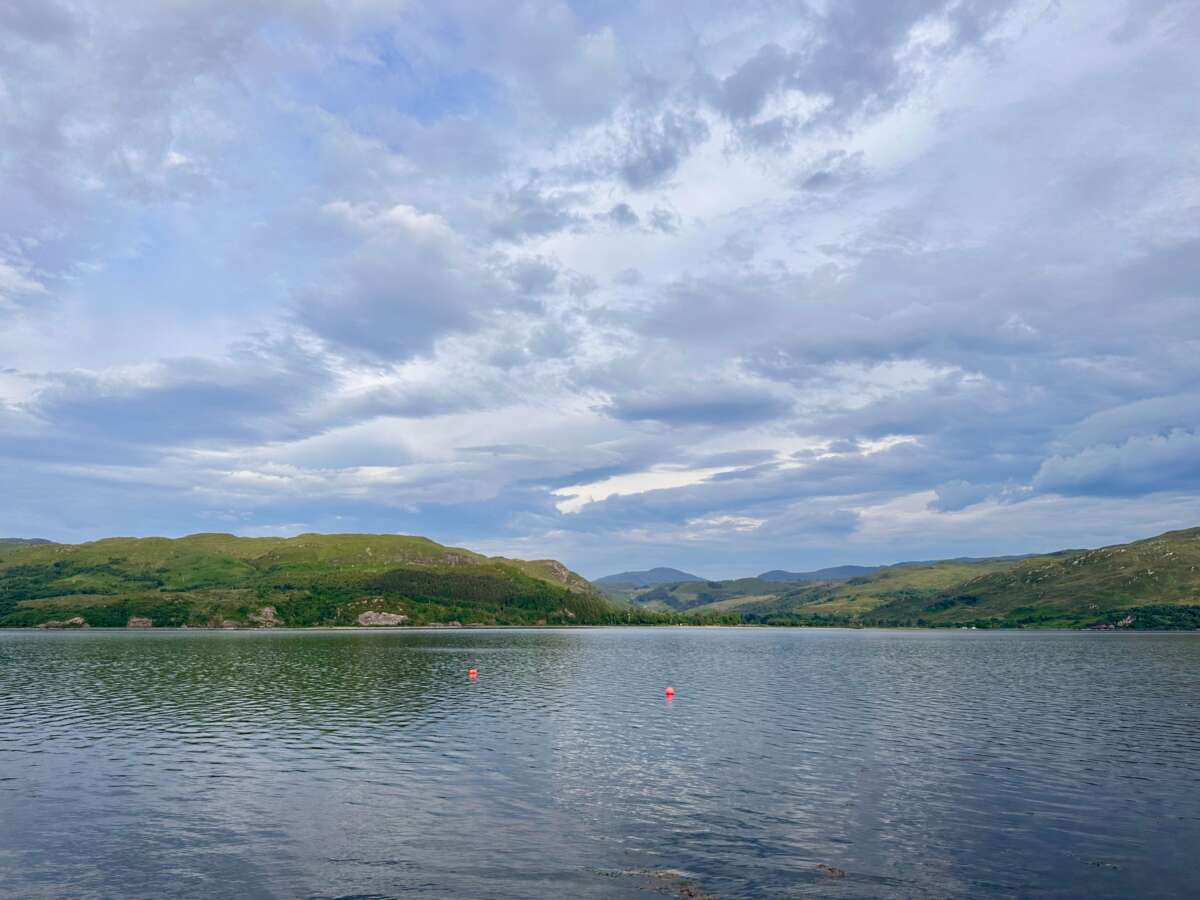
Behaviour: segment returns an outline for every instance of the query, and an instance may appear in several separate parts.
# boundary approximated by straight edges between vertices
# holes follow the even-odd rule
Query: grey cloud
[[[769,43],[762,46],[730,75],[720,82],[715,93],[714,102],[718,109],[733,119],[747,119],[758,115],[770,94],[780,88],[786,78],[793,73],[797,65],[796,59],[776,43]]]
[[[793,403],[785,393],[768,384],[740,381],[732,377],[708,377],[685,380],[666,379],[652,367],[640,369],[622,373],[620,377],[627,383],[614,386],[611,399],[604,408],[605,412],[617,419],[631,421],[649,421],[672,425],[710,425],[722,427],[737,427],[760,421],[787,416]],[[649,384],[639,384],[631,379],[658,374]]]
[[[398,361],[432,350],[435,341],[445,334],[475,330],[483,313],[528,302],[514,295],[510,287],[441,220],[405,206],[382,210],[341,207],[338,211],[362,237],[357,250],[340,264],[325,286],[307,291],[296,303],[296,319],[333,345],[383,361]]]
[[[509,277],[517,290],[527,295],[536,295],[543,294],[550,290],[558,280],[560,273],[559,268],[551,262],[544,259],[522,259],[510,266],[508,271]]]
[[[627,203],[619,203],[612,207],[606,216],[610,221],[620,227],[632,227],[638,225],[640,221],[639,217]]]
[[[907,95],[919,76],[905,67],[900,54],[914,26],[931,17],[942,17],[950,30],[949,38],[936,51],[943,59],[986,42],[991,31],[1015,5],[1005,0],[960,3],[953,0],[917,0],[883,6],[863,0],[831,4],[823,13],[807,9],[797,17],[806,25],[794,47],[786,48],[773,40],[762,44],[723,79],[704,74],[699,78],[699,92],[719,111],[736,124],[743,139],[752,145],[768,146],[789,141],[799,129],[826,124],[839,125],[862,110],[886,110]],[[828,102],[807,117],[785,114],[755,122],[772,96],[796,92]]]
[[[808,190],[824,190],[834,186],[837,182],[837,177],[827,170],[820,170],[805,178],[801,186]]]
[[[829,192],[863,178],[865,174],[863,153],[848,154],[841,151],[826,156],[815,163],[799,180],[800,189],[811,192]]]
[[[63,38],[75,32],[82,25],[71,14],[70,10],[64,5],[53,0],[11,0],[0,7],[0,28],[34,41],[49,41]]]
[[[680,217],[672,210],[662,207],[656,207],[651,210],[649,218],[650,227],[657,231],[669,234],[673,234],[678,231],[680,224]]]
[[[654,421],[669,425],[719,424],[728,426],[744,424],[782,416],[788,411],[788,405],[777,398],[749,394],[740,396],[712,396],[704,394],[689,397],[650,393],[623,397],[606,406],[606,411],[615,418],[634,421]]]
[[[514,241],[529,236],[540,236],[549,234],[581,224],[584,218],[572,210],[585,198],[578,192],[545,193],[532,185],[526,185],[521,188],[507,193],[497,198],[498,211],[492,227],[492,233],[501,238]]]
[[[694,147],[708,136],[708,126],[696,115],[668,110],[653,121],[636,121],[631,124],[628,143],[618,164],[619,175],[629,187],[636,190],[648,188],[659,184],[671,177]]]
[[[993,495],[996,486],[975,484],[960,479],[940,484],[935,487],[936,499],[930,504],[932,508],[942,512],[952,512],[964,509],[982,501]]]
[[[97,438],[117,444],[155,447],[288,439],[304,435],[321,426],[307,419],[306,407],[331,387],[333,376],[323,361],[292,343],[270,343],[235,346],[224,360],[181,358],[161,362],[147,373],[117,378],[79,372],[51,374],[28,407],[30,412],[55,430],[93,440]]]
[[[576,344],[577,336],[571,329],[558,322],[549,322],[533,332],[528,344],[529,350],[534,356],[540,359],[560,358],[566,356]]]
[[[1088,448],[1071,455],[1057,455],[1049,458],[1041,466],[1032,481],[1036,490],[1065,494],[1110,495],[1136,495],[1168,490],[1200,487],[1200,432],[1179,429],[1164,435],[1137,436],[1119,445],[1103,445]]]
[[[1117,444],[1134,437],[1166,436],[1173,432],[1193,428],[1200,424],[1200,393],[1186,392],[1136,400],[1132,402],[1101,409],[1064,428],[1056,443],[1068,456],[1096,445]]]

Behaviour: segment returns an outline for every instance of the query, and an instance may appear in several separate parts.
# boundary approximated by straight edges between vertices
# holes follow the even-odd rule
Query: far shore
[[[462,631],[557,630],[569,631],[590,630],[676,629],[683,630],[741,630],[891,632],[917,632],[940,633],[949,632],[1071,634],[1200,634],[1200,629],[1126,629],[1009,627],[929,626],[870,626],[801,624],[793,625],[773,625],[752,623],[730,624],[709,624],[666,623],[658,624],[505,625],[501,624],[421,625],[378,626],[330,625],[262,627],[164,626],[82,626],[42,628],[35,626],[0,626],[0,633],[34,632],[39,633],[183,633],[187,632],[260,634],[314,632],[394,633]]]

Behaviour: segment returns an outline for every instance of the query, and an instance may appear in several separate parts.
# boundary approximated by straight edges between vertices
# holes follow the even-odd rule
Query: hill
[[[31,539],[21,538],[0,538],[0,554],[30,546],[42,546],[50,544],[48,540],[36,538]]]
[[[791,572],[783,570],[774,570],[758,575],[758,580],[773,582],[793,582],[845,581],[851,578],[864,576],[878,570],[880,566],[843,565],[825,568],[808,572]]]
[[[633,598],[633,602],[641,606],[660,611],[689,611],[702,608],[707,612],[726,612],[741,605],[773,599],[782,587],[780,583],[767,582],[757,578],[745,578],[721,581],[691,581],[660,585],[640,593]]]
[[[629,571],[594,579],[592,583],[602,587],[622,587],[643,588],[665,583],[704,580],[697,576],[677,569],[666,567],[658,567],[646,570]]]
[[[584,579],[554,560],[525,561],[489,557],[417,537],[390,535],[303,535],[292,538],[244,538],[226,534],[199,534],[181,538],[114,538],[76,545],[42,543],[11,545],[0,556],[0,625],[24,626],[78,619],[91,626],[125,626],[133,617],[156,625],[286,625],[355,624],[363,614],[379,614],[375,620],[421,624],[460,622],[466,624],[601,623],[632,620],[628,610],[618,610]],[[646,612],[639,621],[658,621]]]
[[[903,626],[1192,628],[1200,626],[1200,529],[1187,529],[1136,542],[1090,550],[1067,550],[1040,555],[900,563],[840,581],[788,582],[762,578],[668,584],[639,593],[632,602],[654,610],[684,611],[695,614],[737,614],[744,622],[762,624],[825,624]]]

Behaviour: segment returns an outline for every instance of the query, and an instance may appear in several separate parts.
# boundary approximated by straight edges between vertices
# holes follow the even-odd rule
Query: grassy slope
[[[960,560],[891,566],[845,582],[790,584],[752,579],[662,585],[634,596],[635,603],[659,610],[685,610],[693,614],[735,613],[750,623],[784,624],[975,625],[983,627],[1006,626],[1078,627],[1116,623],[1130,616],[1130,627],[1200,627],[1200,529],[1189,529],[1128,544],[1094,550],[1076,550],[1031,557]]]
[[[780,583],[763,581],[755,577],[716,582],[692,581],[661,585],[635,593],[632,598],[635,603],[650,609],[684,611],[712,607],[716,609],[728,608],[730,601],[756,596],[764,598],[775,596],[790,586]]]
[[[206,624],[229,620],[246,624],[263,606],[274,606],[285,624],[350,624],[363,609],[402,612],[415,624],[452,621],[493,624],[590,623],[625,620],[628,614],[613,607],[583,579],[556,562],[491,559],[464,549],[445,547],[425,538],[389,535],[303,535],[293,538],[240,538],[224,534],[198,534],[177,540],[114,538],[78,545],[28,545],[7,549],[0,557],[0,625],[28,625],[80,615],[92,625],[124,625],[131,615],[146,616],[159,625]]]
[[[739,608],[750,622],[816,621],[896,625],[945,625],[1075,627],[1117,623],[1129,616],[1131,627],[1195,627],[1200,624],[1200,529],[1188,529],[1128,544],[1090,550],[1069,551],[1017,560],[989,560],[892,567],[842,585],[822,587]]]
[[[978,576],[943,592],[933,603],[926,604],[919,613],[911,606],[896,602],[880,608],[877,612],[890,617],[918,614],[932,623],[1011,624],[1048,625],[1109,623],[1129,615],[1137,627],[1165,627],[1175,624],[1195,626],[1200,608],[1200,529],[1187,529],[1127,544],[1084,551],[1073,551],[1025,560],[1010,568]]]
[[[931,603],[944,592],[982,574],[1004,570],[1016,563],[1003,561],[981,561],[971,563],[949,562],[920,565],[905,564],[881,569],[876,572],[844,582],[797,586],[787,592],[777,592],[775,599],[744,608],[743,612],[753,617],[766,617],[800,612],[811,617],[857,619],[882,607],[898,602]]]

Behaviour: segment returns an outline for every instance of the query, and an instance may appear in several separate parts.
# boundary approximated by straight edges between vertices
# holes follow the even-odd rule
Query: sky
[[[589,577],[659,564],[714,578],[840,564],[1031,552],[1118,542],[1200,523],[1200,9],[1196,0],[843,0],[658,3],[339,0],[10,0],[0,4],[0,535],[83,541],[116,534],[405,532],[493,554],[560,559]]]

